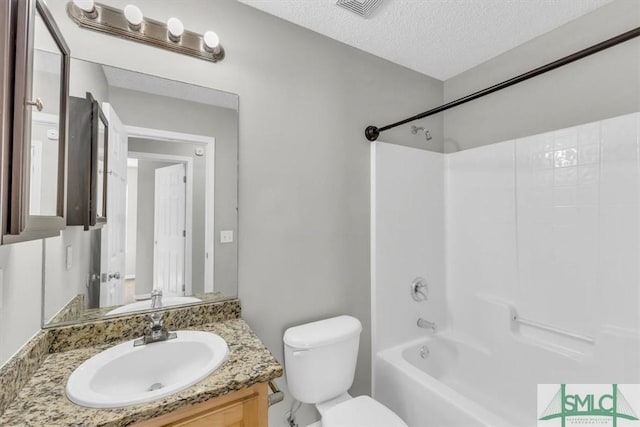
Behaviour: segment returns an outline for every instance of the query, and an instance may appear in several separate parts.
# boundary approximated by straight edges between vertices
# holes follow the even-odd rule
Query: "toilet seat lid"
[[[322,417],[322,427],[407,427],[407,424],[398,416],[384,405],[367,396],[359,396],[339,404],[327,410]]]

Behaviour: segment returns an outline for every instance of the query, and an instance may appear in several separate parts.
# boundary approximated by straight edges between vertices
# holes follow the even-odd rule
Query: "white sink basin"
[[[202,380],[214,371],[226,360],[229,351],[225,340],[214,333],[195,331],[178,331],[175,339],[134,347],[132,340],[108,349],[96,355],[79,366],[71,375],[66,386],[66,393],[69,399],[79,405],[94,408],[117,408],[155,400],[180,391]]]
[[[108,312],[106,315],[110,315],[121,314],[151,309],[151,300],[146,300],[124,305]],[[201,302],[201,299],[193,297],[166,297],[162,299],[162,303],[163,307],[167,307],[184,304],[190,303]]]

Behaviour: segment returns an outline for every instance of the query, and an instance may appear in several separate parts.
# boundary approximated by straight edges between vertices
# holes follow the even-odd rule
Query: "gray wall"
[[[84,231],[84,226],[71,226],[62,231],[59,236],[49,238],[44,240],[45,250],[45,277],[46,285],[45,290],[44,321],[47,322],[54,316],[73,298],[86,292],[86,286],[88,282],[90,257],[90,233]],[[67,269],[67,247],[71,247],[71,266]]]
[[[464,149],[563,128],[629,113],[640,109],[640,39],[634,39],[561,68],[444,113],[444,123],[446,131],[445,151],[455,151],[457,146]],[[622,33],[640,25],[640,2],[636,0],[617,0],[597,10],[486,62],[445,82],[445,99],[451,101]]]
[[[137,216],[136,243],[136,294],[150,293],[153,288],[153,268],[154,246],[154,205],[155,183],[155,170],[169,164],[167,163],[141,160],[138,164],[138,195],[146,195],[143,203],[141,199],[138,204]],[[202,279],[203,267],[194,262],[194,276]],[[130,150],[132,147],[133,140],[130,140]]]
[[[100,65],[84,61],[80,61],[72,59],[70,65],[70,95],[82,98],[86,97],[86,92],[91,92],[94,99],[101,103],[109,100],[109,87],[102,68]]]
[[[219,291],[226,295],[237,295],[238,281],[238,245],[237,232],[233,243],[221,244],[219,238],[221,230],[237,230],[238,178],[238,113],[234,110],[196,103],[183,100],[112,87],[110,91],[110,101],[124,124],[208,136],[215,138],[214,191],[214,290]],[[138,148],[129,147],[129,151],[145,151],[188,156],[194,158],[194,203],[193,218],[194,230],[204,230],[204,221],[205,199],[198,196],[204,193],[205,174],[204,157],[194,155],[195,145],[170,143],[152,143],[152,145],[141,146],[142,141],[137,140]],[[204,267],[201,257],[197,259],[198,267],[194,265],[193,288],[194,292],[202,292],[204,288]],[[194,236],[193,254],[203,254],[205,245],[203,232]],[[160,152],[155,149],[159,147],[163,147]],[[202,224],[202,228],[197,228],[197,224]]]
[[[14,353],[40,329],[41,322],[42,256],[43,240],[18,243],[0,247],[0,264],[2,285],[0,287],[0,365],[10,358]]]
[[[370,328],[369,145],[362,136],[367,124],[384,124],[441,103],[443,98],[442,82],[422,75],[268,15],[232,0],[209,2],[195,0],[167,1],[141,0],[136,3],[147,16],[163,21],[177,12],[189,30],[203,32],[210,28],[218,32],[227,54],[223,62],[214,64],[151,47],[81,29],[67,19],[64,2],[49,5],[75,57],[162,76],[240,94],[239,295],[242,301],[244,318],[279,360],[283,361],[282,334],[290,326],[343,313],[357,316],[364,324],[355,383],[352,392],[358,394],[370,392]],[[405,127],[384,135],[386,141],[409,144],[424,144]],[[433,146],[437,147],[442,135],[441,119],[432,119]],[[114,0],[109,5],[122,8],[128,1]],[[273,407],[274,415],[283,408],[286,404]]]

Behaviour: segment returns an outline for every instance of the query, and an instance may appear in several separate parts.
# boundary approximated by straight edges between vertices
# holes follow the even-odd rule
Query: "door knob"
[[[114,272],[116,273],[110,273],[108,276],[109,280],[114,279],[118,280],[122,277],[121,276],[119,272]]]

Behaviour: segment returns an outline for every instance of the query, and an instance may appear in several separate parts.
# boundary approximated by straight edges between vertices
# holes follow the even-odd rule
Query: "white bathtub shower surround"
[[[430,337],[420,338],[377,353],[375,384],[376,398],[402,417],[410,427],[536,427],[537,383],[636,383],[640,381],[640,342],[639,337],[619,328],[603,329],[595,338],[601,346],[584,353],[571,350],[569,346],[553,346],[521,334],[509,321],[509,306],[503,305],[488,309],[483,319],[486,328],[492,332],[493,340],[484,347],[459,336],[452,330]]]
[[[640,334],[640,149],[638,141],[640,114],[636,113],[529,137],[447,155],[447,270],[448,308],[455,331],[486,340],[491,338],[479,320],[481,304],[476,303],[477,295],[494,296],[510,302],[522,317],[591,337],[608,324]],[[558,338],[554,334],[540,333],[553,343]]]
[[[373,259],[375,336],[374,397],[400,414],[411,427],[536,426],[536,385],[544,383],[640,383],[640,113],[636,113],[442,156],[445,173],[444,191],[432,190],[430,181],[417,182],[415,173],[431,166],[409,149],[393,146],[388,153],[375,147],[376,166],[383,164],[384,174],[376,170],[377,183],[372,224],[376,245]],[[409,265],[404,262],[406,250],[416,247],[425,240],[431,252],[445,253],[446,285],[440,285],[446,296],[445,326],[433,338],[415,330],[409,319],[420,305],[406,298],[396,279],[423,267],[427,278],[431,272],[424,252]],[[418,200],[430,207],[427,200],[441,198],[447,231],[439,242],[425,239],[425,216],[404,214]],[[397,203],[386,208],[378,199]],[[381,281],[381,272],[394,272]],[[394,326],[379,325],[390,318]]]
[[[435,322],[440,329],[446,325],[444,274],[444,159],[443,154],[380,142],[373,142],[371,155],[372,215],[371,223],[372,289],[372,315],[373,355],[379,350],[423,336],[426,330],[417,327],[418,317]],[[428,289],[426,301],[417,302],[411,297],[410,286],[416,277],[425,277]]]
[[[411,427],[507,427],[514,426],[525,427],[532,424],[526,424],[521,404],[523,393],[509,394],[509,401],[500,402],[500,390],[493,376],[500,371],[486,369],[492,362],[488,353],[465,342],[438,335],[437,337],[421,338],[380,352],[377,357],[376,396],[395,412],[402,414],[403,418]],[[478,369],[478,364],[484,364],[483,369]]]

